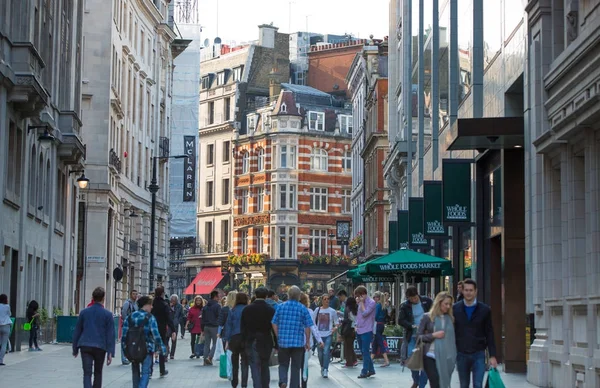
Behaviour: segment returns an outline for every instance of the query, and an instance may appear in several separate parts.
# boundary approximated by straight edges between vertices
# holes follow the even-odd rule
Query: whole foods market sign
[[[423,207],[424,203],[423,198],[411,198],[409,200],[409,220],[408,224],[409,232],[409,247],[420,248],[429,246],[428,241],[424,236],[423,213]]]
[[[443,217],[442,224],[462,223],[471,223],[471,159],[443,159],[442,163]]]
[[[423,184],[424,206],[424,234],[426,238],[430,238],[447,237],[447,229],[443,224],[443,200],[442,181],[424,181]]]
[[[422,271],[443,270],[442,266],[446,263],[406,263],[398,264],[389,263],[385,264],[381,264],[378,266],[380,271]]]

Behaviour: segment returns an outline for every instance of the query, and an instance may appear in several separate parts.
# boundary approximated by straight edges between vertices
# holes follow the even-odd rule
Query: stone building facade
[[[78,242],[83,237],[78,223],[79,201],[84,194],[76,182],[82,175],[85,164],[85,149],[81,125],[81,80],[83,1],[67,0],[53,2],[10,0],[0,3],[0,192],[4,201],[0,206],[0,288],[9,297],[10,308],[17,320],[11,341],[15,350],[21,350],[22,327],[28,302],[35,299],[50,316],[68,314],[77,308],[78,295],[74,292],[80,269],[77,262]]]
[[[351,150],[352,112],[330,95],[309,87],[283,83],[279,93],[273,94],[273,103],[247,113],[248,124],[247,131],[236,136],[234,153],[235,161],[235,192],[233,254],[229,261],[231,266],[245,272],[251,272],[250,280],[252,287],[262,283],[282,293],[288,285],[301,285],[312,291],[323,292],[329,279],[351,263],[346,257],[348,248],[341,245],[338,221],[344,222],[349,228],[351,217]],[[333,254],[335,263],[329,261]]]
[[[80,284],[82,304],[90,299],[92,290],[99,285],[107,289],[107,308],[120,307],[132,288],[145,293],[166,281],[168,238],[169,165],[168,160],[171,118],[172,70],[176,36],[169,13],[167,0],[139,1],[116,0],[112,2],[87,2],[83,11],[85,43],[83,69],[82,109],[84,120],[84,140],[95,146],[88,148],[86,174],[92,182],[81,207],[84,211],[79,221],[94,235],[85,240],[80,260],[84,270]],[[154,158],[159,158],[156,163],[159,190],[157,194],[154,280],[150,281],[150,229],[151,195],[148,187],[151,181]],[[111,272],[119,266],[125,275],[115,288]]]

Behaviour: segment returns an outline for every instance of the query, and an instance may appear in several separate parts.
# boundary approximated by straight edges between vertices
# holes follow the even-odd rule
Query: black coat
[[[173,315],[169,304],[164,298],[160,297],[156,297],[153,302],[152,314],[155,318],[157,322],[158,330],[162,337],[165,337],[167,332],[167,326],[172,332],[176,332],[175,326],[173,322]]]
[[[490,307],[478,301],[470,321],[468,318],[465,309],[464,301],[460,301],[453,305],[453,310],[455,321],[455,331],[457,351],[460,353],[470,354],[488,349],[490,357],[496,357],[496,349],[492,324],[491,311]]]
[[[408,343],[413,334],[413,325],[415,324],[412,309],[412,304],[407,300],[400,306],[400,310],[398,318],[398,324],[404,328],[404,338],[406,343]],[[432,306],[433,301],[429,298],[424,296],[420,296],[422,306],[425,313],[428,313]]]
[[[219,327],[219,318],[221,310],[221,306],[217,301],[213,300],[209,300],[207,304],[202,311],[202,319],[201,326],[203,332],[205,327]]]
[[[268,359],[276,342],[271,322],[276,310],[267,304],[264,300],[257,300],[243,309],[241,320],[241,328],[242,340],[248,345],[255,341],[259,356],[263,359]]]

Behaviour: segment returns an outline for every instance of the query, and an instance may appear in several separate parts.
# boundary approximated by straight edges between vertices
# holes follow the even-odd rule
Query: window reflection
[[[504,19],[504,39],[507,40],[521,21],[525,15],[524,11],[526,6],[528,2],[527,0],[503,0],[504,8],[504,13],[503,11]]]
[[[439,114],[439,128],[442,129],[448,121],[449,69],[449,58],[448,54],[449,46],[450,18],[450,4],[449,0],[441,0],[439,3],[439,7],[438,11],[439,15],[439,62],[438,66],[439,78],[439,97],[438,110],[437,114]],[[435,114],[435,111],[431,113]]]
[[[460,0],[458,3],[458,26],[457,30],[458,38],[459,60],[460,75],[458,91],[459,95],[459,103],[463,101],[470,92],[472,84],[471,76],[472,66],[472,54],[473,42],[472,38],[473,34],[473,0]]]
[[[494,1],[483,1],[484,35],[484,70],[488,66],[500,50],[502,43],[502,20],[499,16],[502,11],[502,2],[494,0]]]

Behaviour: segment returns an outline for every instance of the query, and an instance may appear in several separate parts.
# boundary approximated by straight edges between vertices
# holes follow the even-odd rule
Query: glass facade
[[[484,68],[487,68],[501,48],[502,44],[502,18],[499,16],[502,15],[502,1],[493,0],[495,1],[483,1],[483,8],[484,44]]]
[[[431,112],[439,115],[439,127],[440,131],[449,121],[448,115],[449,97],[449,55],[450,33],[450,0],[440,0],[438,4],[439,26],[439,59],[438,66],[439,82],[437,86],[439,99],[437,112]]]
[[[459,105],[470,93],[472,85],[473,31],[473,0],[461,0],[456,3],[458,3],[458,20],[457,24],[458,46],[459,53],[458,56],[460,73],[459,77],[458,94]]]

